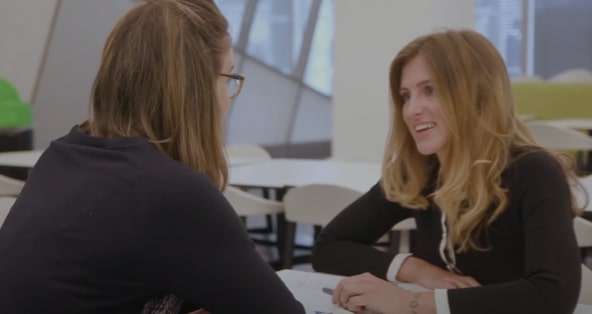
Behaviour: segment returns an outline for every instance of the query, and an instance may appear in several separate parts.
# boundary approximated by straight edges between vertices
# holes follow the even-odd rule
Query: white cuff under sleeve
[[[437,314],[450,314],[450,308],[446,289],[436,289],[434,292],[436,311]]]
[[[389,281],[394,282],[398,282],[396,279],[397,274],[398,274],[403,263],[408,257],[412,256],[412,254],[406,253],[400,253],[402,254],[397,254],[392,261],[387,271],[386,278]]]

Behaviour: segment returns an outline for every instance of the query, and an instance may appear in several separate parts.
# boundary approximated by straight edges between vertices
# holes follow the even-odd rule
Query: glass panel
[[[253,61],[246,60],[243,69],[246,81],[240,96],[236,99],[228,119],[228,143],[285,144],[291,119],[291,111],[294,104],[298,83]]]
[[[291,143],[298,143],[322,141],[331,139],[332,129],[332,110],[331,99],[305,87],[303,91],[295,122]]]
[[[311,87],[324,94],[328,95],[332,94],[334,46],[334,0],[322,0],[320,11],[314,34],[311,51],[305,73],[304,82]]]
[[[297,64],[302,42],[303,35],[311,6],[311,0],[259,0],[257,6],[254,22],[252,26],[247,49],[248,54],[255,57],[265,63],[279,69],[282,73],[291,74]]]
[[[235,44],[240,34],[241,25],[247,0],[215,0],[215,2],[218,6],[221,11],[227,19],[229,23],[230,29],[230,33],[232,37],[233,44]]]
[[[523,36],[527,36],[522,32],[523,18],[523,0],[502,0],[498,1],[482,0],[476,0],[475,5],[476,21],[476,30],[480,32],[484,35],[496,46],[506,63],[510,76],[518,76],[524,74],[525,65],[523,65],[523,51],[525,51],[525,47],[523,47]]]
[[[537,76],[548,79],[569,70],[576,69],[592,70],[592,1],[588,0],[535,0],[534,5],[534,22],[535,26],[533,55],[534,71]]]

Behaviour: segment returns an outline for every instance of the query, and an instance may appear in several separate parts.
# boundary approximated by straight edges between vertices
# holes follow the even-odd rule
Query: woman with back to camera
[[[391,133],[385,151],[381,181],[336,217],[321,233],[314,251],[313,264],[315,270],[351,276],[339,283],[333,295],[334,302],[355,312],[369,309],[384,313],[519,314],[572,314],[577,302],[580,286],[580,258],[574,234],[572,220],[576,211],[568,182],[573,175],[564,159],[536,145],[524,124],[515,115],[510,83],[503,61],[493,45],[481,35],[472,31],[445,31],[417,38],[402,49],[391,64],[390,87],[394,105]],[[371,245],[396,224],[407,218],[415,218],[417,229],[414,255],[380,252]],[[401,289],[387,281],[396,281],[413,283],[435,291],[412,293]]]
[[[121,19],[107,39],[92,95],[92,111],[90,119],[50,145],[32,171],[24,188],[0,231],[0,308],[3,313],[140,313],[146,301],[172,293],[194,306],[215,313],[304,313],[303,309],[271,269],[258,255],[234,211],[221,194],[227,180],[227,168],[223,151],[222,121],[232,97],[237,95],[240,89],[229,90],[230,83],[242,84],[242,77],[233,73],[233,58],[227,23],[211,0],[152,0],[138,5]]]

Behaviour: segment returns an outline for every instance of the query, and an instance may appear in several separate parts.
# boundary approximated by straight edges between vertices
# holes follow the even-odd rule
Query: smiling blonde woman
[[[391,64],[390,86],[393,103],[391,133],[386,147],[381,181],[339,215],[323,230],[315,247],[313,265],[316,270],[344,275],[357,275],[340,282],[333,296],[333,302],[356,312],[368,309],[383,313],[522,314],[571,314],[577,302],[580,285],[580,260],[572,223],[575,212],[569,182],[573,174],[565,160],[537,146],[526,128],[516,116],[509,80],[504,63],[494,46],[480,34],[472,31],[446,31],[417,38],[402,49]],[[372,244],[396,224],[407,218],[414,218],[418,227],[413,255],[383,252],[373,248]],[[421,293],[409,293],[384,280],[414,283],[436,291]]]

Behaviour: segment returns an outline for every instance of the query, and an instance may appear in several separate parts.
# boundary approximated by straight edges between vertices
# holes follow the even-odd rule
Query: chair
[[[248,159],[249,161],[262,160],[267,160],[271,159],[271,155],[263,148],[257,145],[245,144],[235,144],[231,145],[227,145],[225,148],[225,152],[229,159]],[[250,229],[249,232],[253,233],[268,234],[272,233],[273,229],[272,216],[268,214],[265,215],[266,221],[266,225],[264,228]],[[264,199],[270,199],[270,190],[262,187],[261,192]],[[243,216],[245,222],[246,224],[246,216]]]
[[[588,83],[592,82],[592,72],[585,69],[569,69],[558,74],[550,78],[549,77],[549,81],[566,83],[583,82]]]
[[[341,211],[354,201],[360,197],[361,193],[348,188],[331,185],[319,184],[311,184],[290,189],[286,194],[284,198],[284,207],[286,219],[286,223],[283,248],[284,248],[282,264],[282,268],[291,268],[293,261],[293,257],[295,242],[296,224],[310,224],[316,226],[325,226]]]
[[[3,175],[0,175],[0,197],[3,196],[15,196],[19,195],[24,185],[24,182],[22,181],[10,178]]]
[[[259,146],[255,145],[241,144],[235,145],[228,145],[224,148],[228,157],[249,158],[266,160],[271,158],[270,154],[263,148]]]
[[[232,186],[227,186],[224,192],[225,197],[234,208],[238,215],[242,217],[246,217],[258,215],[270,215],[283,213],[283,205],[281,202],[265,199],[244,191]]]
[[[0,228],[5,220],[11,208],[16,200],[16,198],[12,197],[0,197]]]
[[[576,217],[574,220],[574,230],[578,244],[579,248],[592,248],[592,222],[589,221],[580,217]]]
[[[580,304],[592,305],[592,272],[587,266],[583,265],[582,266],[582,282],[581,286],[580,295],[578,302]]]
[[[296,228],[296,224],[310,224],[316,226],[325,226],[338,214],[345,208],[359,198],[363,194],[348,188],[333,185],[319,184],[312,184],[291,189],[287,192],[284,198],[284,207],[286,219],[285,241],[284,246],[285,251],[282,255],[286,258],[282,262],[282,267],[287,268],[291,268],[294,248],[294,241]],[[410,218],[399,223],[393,227],[392,231],[403,231],[400,241],[400,249],[409,251],[409,238],[408,231],[415,228],[415,222]]]
[[[535,121],[531,122],[527,122],[527,125],[538,144],[548,149],[555,150],[588,151],[592,150],[592,137],[572,129],[564,128],[540,121]]]

